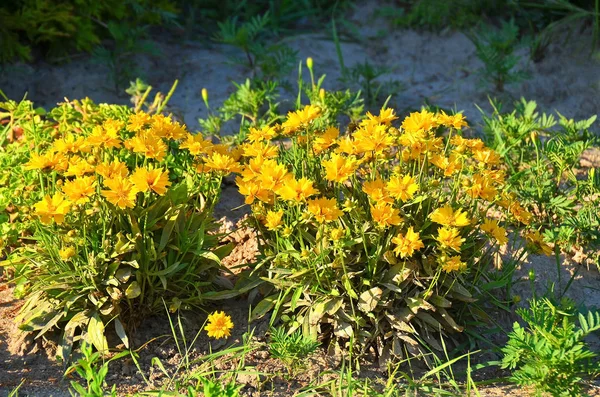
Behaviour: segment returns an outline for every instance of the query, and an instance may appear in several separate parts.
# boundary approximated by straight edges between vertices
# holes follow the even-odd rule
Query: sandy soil
[[[474,47],[464,34],[457,32],[438,34],[405,30],[389,30],[383,22],[370,17],[374,11],[373,2],[366,2],[348,19],[361,31],[361,40],[341,43],[346,66],[366,61],[389,67],[392,71],[381,80],[399,80],[406,88],[391,100],[399,112],[418,108],[426,101],[443,107],[463,110],[472,124],[481,119],[475,103],[487,108],[487,96],[496,94],[479,85],[476,71],[482,66],[474,52]],[[156,43],[163,53],[158,57],[140,56],[138,65],[146,80],[165,93],[174,79],[179,79],[179,87],[171,101],[171,111],[182,117],[191,129],[198,129],[197,119],[207,115],[201,96],[202,87],[208,88],[212,106],[220,104],[232,91],[232,81],[241,82],[248,73],[243,67],[230,62],[236,50],[209,42],[184,42],[174,36]],[[521,96],[537,100],[541,109],[547,111],[557,110],[568,117],[587,118],[600,109],[599,63],[584,50],[576,51],[564,42],[558,41],[551,46],[542,62],[528,65],[532,76],[520,85],[508,88],[503,97],[507,103]],[[105,66],[94,64],[89,56],[80,56],[66,64],[52,65],[42,62],[31,65],[19,64],[0,69],[0,87],[10,98],[18,98],[26,94],[40,106],[49,107],[67,97],[71,99],[87,96],[99,102],[127,103],[128,98],[114,91]],[[12,320],[21,304],[12,298],[10,285],[0,282],[0,395],[5,395],[25,378],[21,395],[42,396],[68,396],[68,380],[62,380],[63,367],[54,360],[54,348],[51,343],[20,338]],[[182,358],[176,350],[166,316],[146,319],[135,339],[136,346],[157,338],[140,351],[140,364],[151,385],[160,385],[165,379],[156,367],[151,368],[152,357],[158,357],[169,371],[173,371]],[[340,69],[330,31],[287,37],[285,42],[298,51],[299,60],[312,55],[317,75],[327,74],[325,89],[344,88],[338,80]],[[589,307],[600,307],[600,274],[568,260],[561,268],[562,289],[577,270],[576,276],[566,295]],[[515,275],[515,291],[525,301],[531,294],[530,284],[526,278],[530,268],[534,268],[538,276],[534,288],[541,294],[550,282],[557,280],[553,258],[529,256]],[[280,376],[269,388],[277,396],[289,395],[315,378],[320,371],[337,367],[339,360],[321,353],[312,359],[307,373],[296,378],[293,385]],[[149,388],[131,360],[122,360],[111,367],[108,383],[118,382],[121,394]],[[239,245],[225,262],[230,268],[253,260],[257,246],[256,237],[247,229],[241,229],[228,238]],[[225,217],[230,228],[244,217],[245,209],[230,211],[244,203],[232,185],[226,184],[217,211],[217,218]],[[248,307],[247,301],[239,300],[228,303],[228,308],[238,325],[228,343],[239,341],[246,330]],[[263,348],[247,357],[247,365],[264,372],[285,372],[280,364],[269,358],[267,349]],[[207,315],[202,313],[185,313],[183,320],[189,341],[198,331]],[[526,396],[526,391],[503,385],[487,387],[480,391],[483,396]],[[248,396],[269,395],[257,379],[249,375],[237,381],[247,385],[243,392]],[[197,358],[205,354],[208,342],[202,334],[191,356]],[[264,342],[267,323],[257,323],[257,342]],[[598,163],[598,153],[591,152],[585,159],[587,168]],[[385,371],[368,367],[367,376],[385,377]],[[213,343],[213,352],[225,346]],[[284,101],[293,97],[288,94]]]

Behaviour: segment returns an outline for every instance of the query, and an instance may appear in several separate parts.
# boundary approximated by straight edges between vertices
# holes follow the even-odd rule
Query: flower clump
[[[412,344],[424,332],[454,332],[462,330],[453,316],[466,312],[461,304],[477,300],[470,291],[499,247],[508,243],[507,224],[528,224],[532,216],[513,198],[504,192],[505,178],[498,154],[485,146],[481,140],[464,138],[461,131],[468,125],[462,114],[435,113],[425,110],[409,114],[400,124],[393,109],[382,109],[378,115],[368,113],[361,122],[344,132],[320,118],[320,108],[310,105],[289,115],[283,123],[252,131],[249,139],[242,147],[242,167],[236,181],[272,255],[271,266],[264,275],[275,290],[285,291],[283,309],[292,328],[300,327],[313,334],[328,332],[342,339],[353,337],[364,347],[377,340],[388,349],[397,344]]]

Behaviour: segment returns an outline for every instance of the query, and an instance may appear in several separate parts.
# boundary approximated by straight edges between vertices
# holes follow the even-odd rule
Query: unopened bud
[[[308,68],[308,69],[312,71],[313,67],[313,61],[312,57],[308,57],[306,60],[306,64]]]

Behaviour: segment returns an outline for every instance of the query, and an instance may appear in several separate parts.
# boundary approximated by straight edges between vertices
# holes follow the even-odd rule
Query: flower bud
[[[325,99],[325,91],[322,87],[319,91],[319,96],[322,101],[326,100]]]
[[[206,88],[202,88],[201,92],[202,98],[205,103],[208,102],[208,92]]]
[[[312,71],[313,67],[313,61],[312,57],[308,57],[306,60],[306,64],[308,68],[308,69]]]

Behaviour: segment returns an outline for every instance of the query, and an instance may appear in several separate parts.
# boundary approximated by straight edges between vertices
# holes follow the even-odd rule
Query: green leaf
[[[266,314],[273,309],[277,301],[278,294],[274,294],[266,297],[253,308],[249,321],[251,322],[256,320],[262,317]]]
[[[115,318],[115,330],[117,334],[126,347],[124,348],[129,348],[129,340],[122,323],[121,322],[118,318]]]
[[[132,281],[134,282],[130,283],[125,292],[126,297],[131,300],[136,298],[140,296],[141,294],[141,289],[137,281]]]
[[[104,324],[96,312],[90,319],[88,324],[87,333],[87,337],[89,342],[102,354],[108,353],[108,344],[104,332],[105,329]]]

